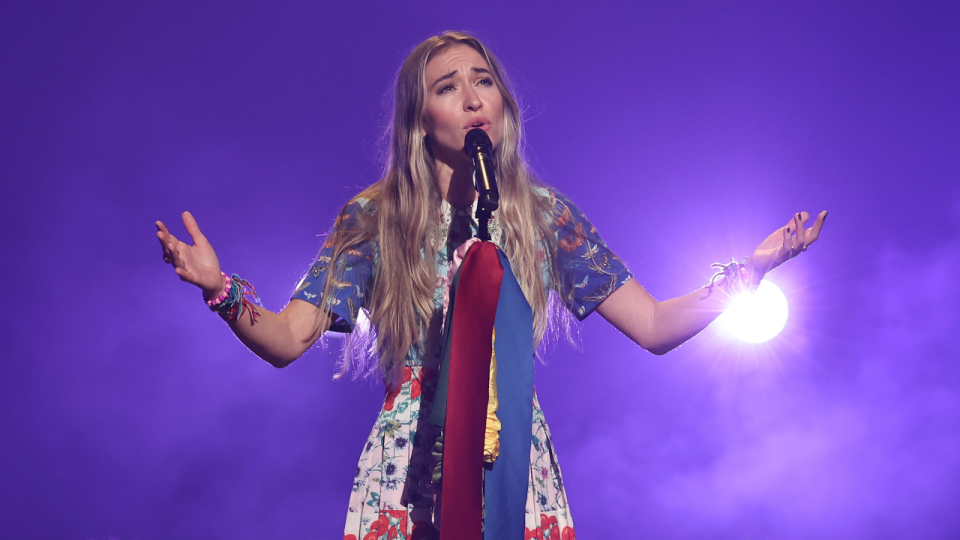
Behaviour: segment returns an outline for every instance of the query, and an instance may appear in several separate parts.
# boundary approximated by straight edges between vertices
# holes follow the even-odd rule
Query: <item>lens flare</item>
[[[720,321],[724,328],[741,340],[752,343],[761,343],[769,340],[776,336],[785,326],[788,315],[788,307],[786,297],[776,285],[765,280],[760,285],[754,293],[744,293],[737,296],[733,299],[731,304],[721,317]]]

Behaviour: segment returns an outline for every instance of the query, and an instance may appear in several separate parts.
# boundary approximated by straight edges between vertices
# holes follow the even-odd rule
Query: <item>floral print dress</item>
[[[473,209],[456,209],[443,201],[440,234],[448,240],[437,256],[436,313],[428,326],[428,337],[424,346],[410,348],[401,375],[387,385],[384,404],[366,442],[359,461],[349,501],[344,540],[405,539],[439,539],[439,512],[434,513],[435,487],[431,481],[435,462],[431,453],[438,433],[428,420],[436,387],[443,338],[440,331],[444,298],[444,282],[454,250],[477,233]],[[541,188],[538,193],[553,203],[557,247],[555,263],[560,274],[559,298],[580,321],[632,276],[621,261],[609,249],[577,206],[553,189]],[[378,251],[373,240],[343,254],[343,272],[333,281],[326,297],[322,296],[337,232],[355,224],[359,213],[372,211],[366,200],[355,200],[344,209],[310,270],[298,286],[292,298],[329,306],[335,318],[331,331],[351,332],[373,282]],[[575,534],[558,462],[543,412],[534,393],[531,433],[529,485],[525,511],[526,539],[575,540]],[[502,247],[502,233],[495,214],[488,226],[492,242]]]

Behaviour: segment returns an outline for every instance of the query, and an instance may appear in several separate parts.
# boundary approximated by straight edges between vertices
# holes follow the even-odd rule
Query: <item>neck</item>
[[[477,195],[473,182],[470,163],[466,156],[459,156],[459,159],[451,160],[446,160],[439,158],[435,158],[435,171],[443,198],[454,207],[463,208],[471,206]]]

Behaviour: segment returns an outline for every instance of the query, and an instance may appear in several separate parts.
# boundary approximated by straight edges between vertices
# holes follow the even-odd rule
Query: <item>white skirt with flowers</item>
[[[438,429],[429,423],[429,415],[438,375],[436,367],[409,366],[403,369],[402,384],[387,393],[382,410],[365,444],[356,472],[349,504],[343,540],[406,539],[439,539],[439,531],[434,526],[434,487],[431,481],[435,460],[431,453]],[[525,514],[525,539],[552,540],[575,540],[575,534],[558,463],[546,422],[534,392],[530,472]]]

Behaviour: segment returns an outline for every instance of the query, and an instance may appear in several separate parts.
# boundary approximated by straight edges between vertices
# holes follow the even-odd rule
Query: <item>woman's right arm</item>
[[[238,338],[255,354],[275,367],[285,367],[298,358],[315,343],[331,324],[330,316],[324,314],[316,305],[294,298],[280,313],[274,313],[259,306],[249,304],[239,319],[228,323]],[[252,311],[257,313],[256,321],[252,321]]]
[[[279,314],[254,305],[248,305],[239,319],[228,324],[241,341],[258,356],[276,367],[284,367],[301,356],[331,325],[331,317],[316,306],[302,300],[292,300]],[[165,262],[171,263],[181,280],[198,286],[202,290],[204,300],[216,298],[223,292],[225,284],[215,252],[200,230],[195,220],[188,211],[182,215],[183,222],[194,243],[192,246],[180,241],[170,233],[162,222],[157,222],[157,236],[163,249]]]

